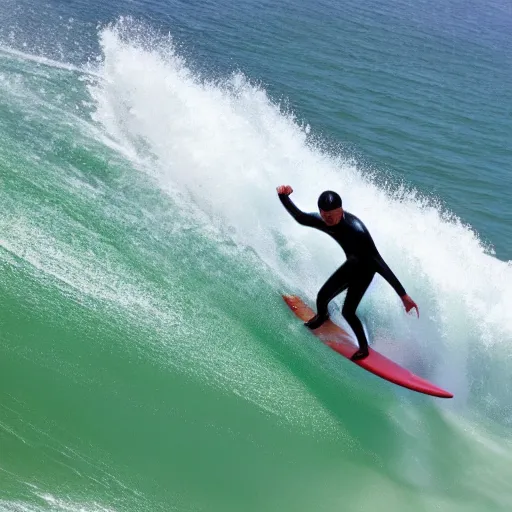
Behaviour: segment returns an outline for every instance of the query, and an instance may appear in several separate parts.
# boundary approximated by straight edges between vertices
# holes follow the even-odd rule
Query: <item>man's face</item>
[[[343,216],[343,210],[341,207],[333,210],[327,211],[320,209],[319,211],[321,216],[324,221],[328,226],[332,226],[338,224],[341,220]]]

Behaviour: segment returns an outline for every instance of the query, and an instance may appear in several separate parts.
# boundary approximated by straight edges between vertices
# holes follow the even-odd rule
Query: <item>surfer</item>
[[[394,289],[401,299],[407,312],[415,308],[419,318],[419,309],[380,255],[369,232],[363,223],[355,216],[343,209],[341,197],[334,191],[325,191],[318,197],[319,214],[302,212],[292,201],[289,196],[294,191],[290,185],[283,185],[276,188],[279,198],[286,209],[299,224],[315,228],[331,236],[345,252],[347,259],[333,274],[319,290],[316,301],[317,314],[304,324],[311,329],[319,328],[329,317],[328,303],[346,289],[347,293],[342,310],[342,315],[353,330],[359,344],[359,350],[350,358],[354,361],[367,357],[369,353],[367,339],[362,325],[356,314],[357,307],[376,273],[380,274]]]

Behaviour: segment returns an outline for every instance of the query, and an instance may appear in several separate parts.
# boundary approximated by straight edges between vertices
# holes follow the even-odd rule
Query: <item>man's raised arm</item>
[[[306,213],[301,211],[292,201],[289,196],[293,191],[292,187],[288,185],[283,185],[276,188],[279,198],[286,209],[290,214],[299,224],[312,227],[317,227],[321,226],[322,222],[319,218],[312,214]]]

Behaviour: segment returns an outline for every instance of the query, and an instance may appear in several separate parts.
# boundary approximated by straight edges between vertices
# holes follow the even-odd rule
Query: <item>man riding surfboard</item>
[[[360,349],[350,358],[354,361],[368,357],[368,344],[362,324],[356,314],[357,307],[376,273],[380,274],[394,289],[400,297],[407,312],[415,308],[419,318],[419,308],[406,292],[404,288],[380,255],[369,232],[360,219],[343,209],[341,197],[334,191],[325,191],[319,196],[318,205],[320,215],[313,213],[306,213],[297,208],[289,197],[293,190],[288,184],[276,187],[279,198],[286,209],[298,223],[317,229],[331,236],[345,252],[347,259],[334,273],[319,290],[316,301],[317,314],[304,324],[311,329],[316,329],[329,318],[328,305],[331,300],[346,289],[347,293],[342,310],[342,314],[356,336]]]

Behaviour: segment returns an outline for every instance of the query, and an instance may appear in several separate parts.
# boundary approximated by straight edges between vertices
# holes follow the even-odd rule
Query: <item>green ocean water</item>
[[[393,6],[320,3],[316,8],[251,2],[241,5],[137,3],[102,6],[50,3],[38,10],[31,4],[6,8],[0,53],[0,219],[0,245],[2,309],[0,328],[0,511],[507,511],[512,507],[509,376],[512,286],[510,231],[510,102],[506,26],[508,10],[495,3],[488,17],[472,16],[471,9],[431,13],[426,7],[416,11],[406,2]],[[276,199],[275,186],[290,182],[299,207],[313,211],[318,193],[327,187],[341,190],[347,209],[365,220],[381,252],[420,307],[420,320],[405,315],[391,288],[376,278],[359,310],[375,348],[455,394],[453,401],[440,401],[398,388],[360,370],[317,342],[288,311],[279,294],[296,291],[312,303],[318,288],[344,258],[334,242],[293,223]],[[339,322],[340,297],[331,312]]]

